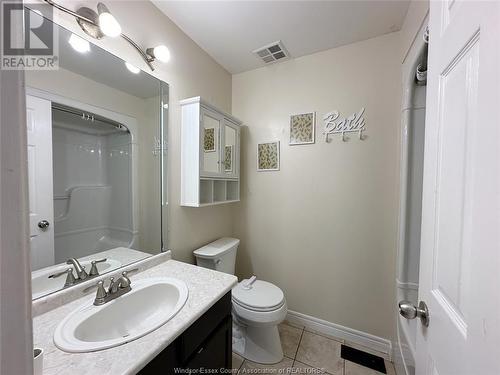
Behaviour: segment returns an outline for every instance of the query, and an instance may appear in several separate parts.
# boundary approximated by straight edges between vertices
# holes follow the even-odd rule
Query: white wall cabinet
[[[197,207],[234,202],[240,200],[240,130],[241,122],[234,117],[221,111],[215,107],[205,102],[199,96],[180,101],[182,112],[181,151],[181,206]]]

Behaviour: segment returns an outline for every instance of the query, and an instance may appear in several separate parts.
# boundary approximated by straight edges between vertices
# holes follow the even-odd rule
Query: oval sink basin
[[[139,338],[158,328],[173,318],[184,305],[188,296],[188,288],[183,281],[172,278],[151,278],[131,282],[131,291],[101,306],[93,306],[94,298],[89,299],[85,304],[66,317],[57,327],[54,334],[54,343],[60,349],[67,352],[86,352],[102,350],[124,344]]]
[[[32,274],[32,298],[34,299],[47,294],[53,292],[63,289],[66,278],[65,274],[57,278],[49,278],[49,276],[66,270],[71,265],[61,264],[56,266],[50,267],[35,271]],[[100,274],[104,272],[108,272],[121,267],[122,263],[117,260],[108,258],[105,262],[97,263],[97,267]],[[85,267],[87,271],[90,271],[91,265],[91,261],[80,261],[81,265]],[[76,277],[75,270],[73,272]]]

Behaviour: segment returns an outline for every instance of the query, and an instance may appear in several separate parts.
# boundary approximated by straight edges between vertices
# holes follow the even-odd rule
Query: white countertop
[[[101,351],[86,353],[67,353],[57,348],[53,342],[53,334],[57,326],[63,318],[86,301],[93,298],[93,294],[81,298],[37,316],[33,320],[34,346],[44,349],[44,369],[43,374],[59,374],[66,373],[74,375],[85,374],[113,375],[126,374],[135,374],[165,348],[171,343],[233,287],[238,282],[235,276],[218,272],[173,260],[169,260],[156,266],[131,276],[132,284],[136,280],[151,277],[173,277],[185,281],[189,290],[188,301],[175,317],[156,330],[136,340],[123,345]]]

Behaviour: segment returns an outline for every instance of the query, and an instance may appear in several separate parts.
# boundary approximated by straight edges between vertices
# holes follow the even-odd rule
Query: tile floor
[[[234,373],[240,375],[250,374],[265,375],[269,374],[280,375],[316,375],[320,374],[331,375],[377,375],[381,373],[375,371],[346,360],[342,359],[340,355],[342,340],[309,331],[303,328],[289,324],[284,323],[279,326],[279,330],[285,357],[280,363],[273,365],[263,365],[246,360],[233,352],[233,365]],[[388,375],[395,375],[395,371],[392,363],[386,360],[385,363]],[[384,357],[384,355],[377,353],[372,350],[366,349],[365,351]],[[364,348],[357,345],[351,345],[357,349],[364,350]]]

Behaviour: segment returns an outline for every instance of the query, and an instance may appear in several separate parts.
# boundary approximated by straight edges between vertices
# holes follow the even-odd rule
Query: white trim
[[[7,70],[0,70],[0,221],[0,325],[1,329],[0,342],[0,372],[6,374],[33,374],[33,349],[30,254],[29,239],[29,219],[27,142],[26,109],[23,71]],[[16,42],[22,41],[22,15],[16,14],[14,18],[12,36]]]
[[[397,288],[404,289],[416,290],[418,293],[419,285],[418,283],[410,282],[403,282],[398,279],[396,279],[396,284]]]
[[[220,110],[220,109],[204,100],[199,96],[195,97],[193,97],[185,99],[179,101],[179,104],[182,106],[195,103],[199,103],[202,107],[207,107],[205,108],[219,113],[220,113],[226,118],[232,122],[236,125],[241,126],[242,122],[238,119],[232,115],[223,111]]]
[[[311,329],[318,332],[360,345],[387,355],[388,359],[391,360],[392,356],[392,343],[390,340],[367,333],[343,326],[294,311],[288,310],[286,320],[291,323],[303,326],[307,329]]]

